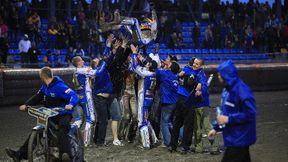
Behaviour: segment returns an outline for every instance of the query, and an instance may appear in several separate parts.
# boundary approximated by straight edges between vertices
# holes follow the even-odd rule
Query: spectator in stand
[[[214,38],[213,37],[213,33],[211,29],[211,25],[208,25],[204,33],[205,34],[205,38],[204,43],[205,48],[212,48],[213,46],[213,45],[214,41],[213,43]]]
[[[35,42],[32,42],[32,45],[30,49],[29,47],[28,54],[31,66],[28,67],[36,68],[38,67],[37,62],[38,64],[38,56],[40,53],[40,52],[37,47]]]
[[[18,40],[20,32],[20,23],[19,16],[17,12],[16,7],[13,7],[10,13],[10,17],[11,15],[9,22],[8,20],[9,30],[9,41],[12,42],[18,42]]]
[[[90,59],[90,57],[89,56],[85,56],[85,52],[81,46],[81,44],[79,43],[76,44],[76,49],[73,50],[73,57],[75,56],[79,56],[84,60],[86,61],[84,62],[88,62]]]
[[[66,34],[66,30],[63,25],[62,23],[58,23],[57,26],[57,30],[58,30],[57,34],[57,38],[56,41],[57,43],[56,47],[57,49],[61,49],[65,48],[65,42]]]
[[[18,47],[21,57],[21,61],[22,67],[25,67],[28,62],[29,64],[29,60],[28,51],[31,47],[31,43],[27,34],[24,34],[24,36],[22,40],[21,39],[18,45]]]
[[[170,37],[171,42],[170,40],[169,43],[170,41],[170,47],[174,49],[175,48],[181,48],[183,46],[183,42],[182,35],[181,33],[173,32]]]
[[[42,38],[40,34],[41,21],[40,17],[37,12],[33,11],[32,10],[31,16],[27,19],[31,19],[32,24],[31,28],[32,26],[32,40],[36,42],[37,45],[39,40],[40,40],[41,42]]]
[[[1,16],[0,17],[0,36],[7,37],[8,31],[8,27],[5,23]]]
[[[54,24],[53,24],[49,26],[48,31],[48,35],[49,39],[48,37],[49,43],[48,41],[49,45],[50,50],[51,49],[55,49],[56,45],[55,43],[57,39],[58,30],[55,28]]]
[[[254,39],[253,41],[254,37],[254,34],[252,29],[250,25],[248,25],[245,30],[245,46],[246,52],[251,52],[252,50],[253,45],[254,47]]]
[[[68,47],[75,47],[76,43],[76,34],[74,29],[72,25],[67,22],[65,25],[65,27],[67,30],[67,41],[68,41],[67,43]]]
[[[88,44],[89,38],[88,40],[89,36],[89,31],[86,21],[83,21],[81,26],[78,32],[79,32],[79,39],[78,37],[79,43],[81,43],[82,48],[86,50],[86,52],[88,48]],[[90,53],[87,54],[90,55]]]
[[[167,31],[167,26],[168,16],[166,15],[167,13],[167,11],[163,11],[160,17],[159,28],[158,32],[159,31],[157,38],[160,42],[166,42],[164,43],[168,42],[167,34],[169,34],[165,31]]]

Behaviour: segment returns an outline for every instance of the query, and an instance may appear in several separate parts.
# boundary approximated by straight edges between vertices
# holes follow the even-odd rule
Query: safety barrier
[[[41,86],[41,82],[39,78],[39,69],[19,69],[17,70],[0,70],[0,106],[15,104],[22,104],[30,97],[38,91]],[[238,72],[241,79],[249,85],[253,91],[259,91],[282,90],[288,90],[288,64],[283,63],[281,64],[263,64],[241,65],[237,65],[239,70]],[[205,71],[207,75],[213,73],[215,75],[210,87],[210,93],[220,92],[222,88],[218,81],[216,69],[217,65],[209,65],[205,67]],[[59,76],[67,83],[69,87],[73,87],[72,84],[72,78],[73,68],[53,68],[54,74]]]

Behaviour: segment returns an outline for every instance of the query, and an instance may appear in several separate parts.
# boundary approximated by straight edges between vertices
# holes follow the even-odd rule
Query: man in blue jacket
[[[157,78],[160,82],[160,93],[161,113],[160,126],[163,137],[163,141],[164,145],[168,147],[170,144],[171,137],[170,130],[170,126],[168,126],[172,123],[173,113],[174,109],[176,108],[176,104],[178,97],[177,88],[178,90],[178,77],[177,75],[180,69],[179,64],[173,61],[164,69],[158,69],[156,72],[156,76]]]
[[[225,86],[222,93],[221,111],[222,111],[221,115],[217,115],[217,124],[212,125],[214,129],[212,129],[207,136],[212,137],[216,135],[216,131],[223,131],[224,144],[227,148],[225,152],[223,157],[222,162],[250,162],[249,146],[256,142],[256,104],[252,93],[248,86],[238,77],[237,70],[235,66],[231,60],[228,60],[219,65],[218,70],[218,78],[221,84]]]
[[[109,116],[109,108],[111,104],[110,100],[110,96],[112,92],[112,83],[110,77],[110,75],[107,69],[107,64],[104,60],[100,60],[96,58],[91,62],[93,63],[92,67],[96,70],[94,83],[93,92],[93,99],[97,115],[97,121],[93,138],[94,143],[97,145],[103,145],[105,144],[105,140],[107,127]]]
[[[58,136],[59,145],[60,153],[63,153],[62,158],[63,162],[64,156],[67,161],[71,161],[68,159],[72,159],[71,151],[70,148],[71,148],[68,135],[70,130],[70,123],[72,118],[73,108],[75,106],[78,104],[78,98],[76,93],[72,90],[57,76],[53,77],[52,70],[48,67],[43,67],[40,71],[40,77],[43,83],[44,83],[39,91],[33,96],[23,105],[19,106],[20,111],[26,111],[28,107],[27,106],[31,106],[36,105],[43,101],[43,105],[48,108],[52,108],[59,107],[65,108],[65,110],[60,112],[60,114],[50,119],[55,123],[59,125]],[[14,161],[19,161],[22,159],[27,159],[28,144],[29,138],[27,139],[17,152],[8,148],[5,150],[9,157],[13,158]],[[67,153],[69,156],[68,158]]]

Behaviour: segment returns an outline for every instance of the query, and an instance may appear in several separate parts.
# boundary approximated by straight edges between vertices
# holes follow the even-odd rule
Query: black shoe
[[[171,145],[170,147],[169,145],[168,150],[170,153],[176,152],[176,148],[173,148]]]
[[[9,148],[6,148],[5,151],[8,156],[13,159],[14,162],[20,162],[20,158],[18,152],[13,150]]]
[[[190,149],[188,149],[183,147],[179,147],[179,150],[178,151],[182,154],[186,154],[190,152]]]

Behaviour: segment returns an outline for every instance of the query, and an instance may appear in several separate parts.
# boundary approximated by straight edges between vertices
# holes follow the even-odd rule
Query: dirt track
[[[252,161],[259,162],[280,162],[288,161],[288,116],[288,91],[282,91],[278,92],[259,92],[255,93],[255,96],[257,104],[257,143],[251,147],[251,153]],[[159,147],[148,151],[143,151],[135,144],[130,144],[123,147],[116,147],[112,146],[99,148],[93,147],[86,149],[86,158],[89,162],[96,161],[104,162],[105,161],[122,162],[135,161],[143,162],[178,161],[199,161],[203,162],[205,161],[209,162],[220,161],[222,155],[213,156],[208,154],[198,154],[192,153],[184,155],[176,153],[171,154],[164,148]],[[0,121],[1,125],[0,130],[0,161],[9,161],[3,151],[5,147],[9,147],[16,148],[20,146],[29,133],[30,129],[34,126],[35,122],[33,118],[24,113],[19,112],[17,106],[12,106],[8,107],[0,107]],[[217,104],[219,100],[219,95],[211,95],[212,106]],[[111,134],[109,131],[108,134],[107,141],[111,140]]]

